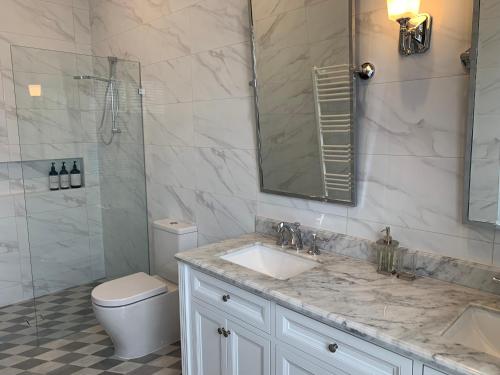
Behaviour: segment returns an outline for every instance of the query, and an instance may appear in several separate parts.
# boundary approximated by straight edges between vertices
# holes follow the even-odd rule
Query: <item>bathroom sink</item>
[[[256,244],[228,254],[221,256],[222,259],[280,280],[285,280],[318,266],[317,262],[297,256],[265,246],[257,242]]]
[[[486,308],[479,306],[469,306],[442,335],[451,342],[461,344],[474,350],[490,354],[500,358],[500,311]]]

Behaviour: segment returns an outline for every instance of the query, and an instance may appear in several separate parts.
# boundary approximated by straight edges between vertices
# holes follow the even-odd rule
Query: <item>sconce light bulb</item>
[[[401,22],[398,20],[412,18],[418,14],[420,9],[420,0],[387,0],[388,15],[390,20]]]

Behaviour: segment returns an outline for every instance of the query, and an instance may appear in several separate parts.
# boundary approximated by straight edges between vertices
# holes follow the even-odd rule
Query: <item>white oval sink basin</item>
[[[317,262],[267,247],[258,243],[253,245],[220,257],[230,262],[272,277],[281,280],[285,280],[318,266]]]
[[[463,345],[477,351],[487,353],[500,358],[500,311],[488,309],[478,306],[469,306],[443,334],[444,337],[451,342]]]

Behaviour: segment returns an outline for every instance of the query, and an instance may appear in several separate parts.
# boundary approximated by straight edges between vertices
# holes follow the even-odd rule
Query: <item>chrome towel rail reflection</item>
[[[325,196],[341,192],[349,193],[353,187],[352,173],[339,173],[352,170],[353,156],[353,145],[351,144],[352,120],[351,108],[350,104],[353,99],[353,71],[348,64],[321,67],[313,67],[313,84],[320,152],[324,189]],[[349,112],[341,112],[348,108]]]

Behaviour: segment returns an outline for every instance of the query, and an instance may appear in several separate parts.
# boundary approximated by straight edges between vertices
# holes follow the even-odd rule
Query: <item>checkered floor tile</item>
[[[35,310],[32,302],[8,306],[0,309],[0,375],[14,375],[45,374],[58,375],[75,374],[82,375],[113,374],[150,375],[154,374],[181,375],[180,343],[176,343],[150,355],[132,360],[121,360],[113,356],[114,351],[112,343],[106,333],[95,320],[90,301],[90,292],[95,285],[86,285],[69,289],[59,293],[37,298],[36,313],[38,320],[38,330],[36,329]]]

